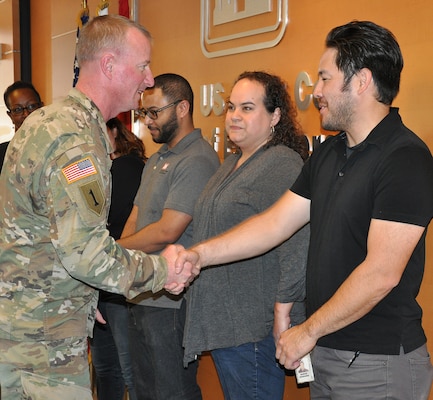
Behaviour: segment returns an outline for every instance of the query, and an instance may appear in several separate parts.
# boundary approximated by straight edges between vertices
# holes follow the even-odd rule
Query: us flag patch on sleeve
[[[95,174],[98,173],[91,159],[87,157],[76,162],[62,169],[62,172],[66,179],[69,184],[76,181]]]

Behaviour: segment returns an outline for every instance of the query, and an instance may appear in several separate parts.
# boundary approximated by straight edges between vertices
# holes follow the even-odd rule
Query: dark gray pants
[[[316,381],[310,383],[311,400],[428,400],[433,377],[433,369],[427,349],[425,345],[410,353],[397,355],[374,355],[361,353],[348,369],[349,360],[353,357],[354,352],[336,350],[317,346],[312,353],[312,362]]]

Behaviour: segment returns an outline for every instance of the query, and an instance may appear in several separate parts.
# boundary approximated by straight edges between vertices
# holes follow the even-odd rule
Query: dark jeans
[[[107,323],[105,326],[96,322],[94,330],[94,335],[90,342],[93,363],[95,368],[98,400],[122,400],[125,392],[125,385],[127,386],[130,400],[137,400],[134,381],[129,348],[128,323],[129,316],[127,302],[120,299],[117,301],[99,301],[98,308]]]
[[[130,304],[130,343],[132,351],[132,360],[136,381],[136,392],[140,400],[202,400],[201,392],[196,380],[198,362],[190,363],[187,369],[183,367],[183,349],[182,344],[185,319],[185,301],[183,301],[182,307],[178,309],[163,308]]]
[[[275,353],[276,349],[272,332],[264,339],[258,342],[248,343],[235,347],[223,348],[210,351],[213,358],[224,393],[225,400],[281,400],[284,394],[285,376],[285,371],[275,359]]]

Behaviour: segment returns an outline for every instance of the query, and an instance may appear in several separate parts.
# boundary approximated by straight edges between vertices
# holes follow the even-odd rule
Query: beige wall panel
[[[13,35],[13,7],[16,6],[16,0],[4,0],[0,2],[0,47],[0,77],[0,142],[9,141],[15,131],[12,123],[6,112],[7,110],[4,103],[3,94],[5,90],[14,80],[14,69],[15,59],[17,59],[19,64],[19,59],[13,51],[19,50],[14,42]]]

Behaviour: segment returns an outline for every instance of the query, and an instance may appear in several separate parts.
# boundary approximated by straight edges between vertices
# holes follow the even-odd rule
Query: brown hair
[[[106,126],[112,130],[117,129],[117,135],[115,139],[115,149],[114,153],[121,156],[131,154],[135,154],[146,162],[147,158],[145,155],[145,147],[141,139],[139,138],[127,128],[119,118],[115,117],[107,121]]]

